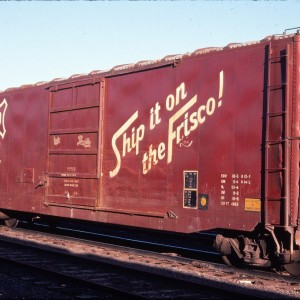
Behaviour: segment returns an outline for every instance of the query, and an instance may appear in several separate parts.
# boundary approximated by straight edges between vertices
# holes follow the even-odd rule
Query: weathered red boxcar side
[[[300,261],[299,247],[299,81],[300,35],[295,35],[272,37],[245,45],[235,44],[223,48],[201,49],[191,54],[171,56],[160,60],[116,67],[106,72],[97,72],[33,86],[9,90],[0,94],[1,124],[0,148],[1,170],[0,205],[4,218],[22,212],[44,216],[53,216],[119,224],[153,229],[187,233],[219,228],[252,232],[251,236],[229,239],[219,235],[215,246],[231,261],[235,256],[252,265],[268,265],[275,259],[287,264],[287,270],[296,274]]]
[[[2,209],[25,211],[39,214],[41,211],[45,194],[45,190],[37,188],[38,182],[46,182],[47,140],[47,134],[48,126],[47,122],[48,110],[48,94],[43,86],[36,85],[29,87],[25,86],[15,89],[10,89],[1,94],[0,102],[0,123],[1,127],[0,132],[0,172],[1,190],[0,194],[1,206]]]

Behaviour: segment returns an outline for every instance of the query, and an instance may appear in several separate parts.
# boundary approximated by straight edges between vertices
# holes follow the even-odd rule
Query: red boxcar
[[[251,265],[268,266],[280,262],[290,273],[299,275],[300,250],[299,181],[299,122],[300,34],[267,37],[261,41],[244,44],[230,44],[223,48],[200,49],[190,54],[169,56],[157,61],[145,61],[134,64],[118,66],[108,71],[95,71],[89,74],[9,89],[0,94],[0,205],[3,218],[10,218],[7,223],[13,224],[12,218],[22,218],[24,212],[29,216],[52,216],[109,223],[176,232],[189,233],[219,228],[244,231],[244,235],[231,238],[218,235],[215,245],[223,254],[227,262],[235,262],[236,258]]]

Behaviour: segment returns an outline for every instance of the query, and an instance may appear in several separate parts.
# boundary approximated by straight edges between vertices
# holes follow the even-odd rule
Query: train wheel
[[[229,256],[223,255],[222,258],[223,262],[228,266],[232,267],[233,266],[228,257]]]
[[[4,220],[5,225],[10,228],[16,228],[18,224],[19,221],[18,220],[14,218],[12,218]]]
[[[282,267],[286,270],[284,271],[288,272],[291,275],[295,277],[300,277],[300,262],[294,262],[296,263],[286,264]]]
[[[236,256],[232,255],[223,255],[222,258],[223,261],[227,266],[240,268],[242,267],[242,263]]]

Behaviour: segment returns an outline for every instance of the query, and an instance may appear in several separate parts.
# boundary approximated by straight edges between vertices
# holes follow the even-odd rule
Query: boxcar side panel
[[[0,204],[1,208],[37,213],[41,212],[41,204],[44,197],[44,189],[42,188],[46,181],[46,166],[47,140],[46,136],[47,130],[47,113],[48,109],[47,100],[47,95],[44,88],[37,87],[23,89],[21,88],[1,95],[1,133],[0,142],[0,168],[1,166],[0,179],[1,183],[0,190]]]
[[[151,216],[160,215],[170,220],[161,222],[160,228],[189,232],[218,227],[226,227],[236,229],[251,229],[260,221],[261,165],[261,156],[264,78],[265,46],[263,44],[187,58],[174,67],[167,67],[108,78],[106,85],[106,134],[104,144],[103,183],[104,187],[103,208],[122,211],[130,211]],[[111,217],[111,221],[125,223],[128,218],[117,215]],[[135,225],[149,227],[145,218],[138,221],[131,221]]]

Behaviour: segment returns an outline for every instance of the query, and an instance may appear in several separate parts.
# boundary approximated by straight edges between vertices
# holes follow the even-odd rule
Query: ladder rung
[[[270,117],[274,117],[279,116],[286,115],[287,112],[286,111],[283,111],[279,112],[271,112],[267,113],[267,116]]]
[[[284,196],[282,197],[265,197],[266,200],[271,201],[278,201],[286,199],[286,197]]]
[[[269,57],[268,59],[269,61],[273,60],[278,59],[278,62],[281,62],[281,58],[286,57],[287,57],[287,54],[283,55],[274,57]]]
[[[265,171],[268,172],[273,172],[284,171],[287,169],[285,168],[266,168]]]
[[[284,83],[281,83],[283,84],[273,85],[268,85],[267,87],[270,91],[270,92],[274,90],[284,89],[283,88],[288,84]]]
[[[266,145],[274,145],[286,142],[287,141],[283,139],[281,140],[266,140]]]
[[[296,140],[300,140],[300,136],[297,136],[293,137],[288,137],[287,140],[292,140],[290,141]]]

